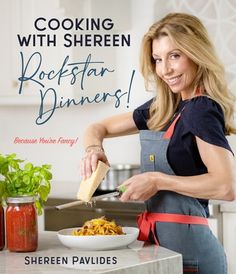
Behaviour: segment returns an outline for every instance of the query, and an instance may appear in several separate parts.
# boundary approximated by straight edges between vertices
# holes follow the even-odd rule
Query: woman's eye
[[[154,58],[154,62],[157,64],[161,62],[161,59],[159,58]]]
[[[173,59],[177,59],[181,56],[178,54],[174,53],[170,55],[170,58]]]

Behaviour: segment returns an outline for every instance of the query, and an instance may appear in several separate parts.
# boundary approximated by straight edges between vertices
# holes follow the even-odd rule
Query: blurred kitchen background
[[[1,63],[0,70],[1,79],[0,84],[0,153],[4,154],[15,153],[21,158],[39,165],[46,163],[51,163],[54,178],[49,202],[50,206],[75,199],[80,180],[79,169],[79,164],[84,152],[83,145],[83,136],[85,128],[91,123],[109,116],[132,110],[152,97],[154,93],[145,91],[142,77],[139,71],[139,51],[142,37],[152,23],[170,12],[186,12],[198,16],[206,26],[215,45],[225,67],[229,85],[232,91],[236,96],[236,0],[148,0],[39,0],[0,0],[0,31],[1,35],[0,52]],[[55,85],[60,95],[66,98],[78,98],[83,95],[92,96],[99,92],[113,92],[119,89],[128,91],[132,71],[135,70],[129,101],[123,98],[120,107],[116,108],[112,99],[104,103],[73,106],[56,110],[52,118],[43,125],[36,125],[35,120],[39,111],[39,86],[32,81],[26,82],[23,87],[23,94],[19,95],[19,79],[21,72],[20,51],[24,52],[26,60],[34,52],[38,51],[43,55],[42,69],[47,72],[53,69],[58,70],[62,64],[65,56],[69,56],[71,62],[84,61],[90,53],[93,60],[102,60],[107,67],[116,70],[102,80],[87,80],[85,90],[81,92],[79,84],[71,85],[63,81],[60,88],[53,82],[46,82],[47,86]],[[37,46],[20,47],[17,38],[17,34],[25,35],[38,33],[34,27],[34,20],[39,17],[43,17],[47,19],[56,18],[61,21],[66,18],[112,18],[115,27],[109,33],[131,35],[131,47],[63,47],[61,43],[55,47]],[[99,215],[105,215],[109,217],[119,218],[122,224],[133,225],[137,214],[143,209],[143,203],[130,203],[128,207],[115,200],[99,202],[95,208],[85,207],[70,209],[63,212],[45,211],[45,219],[40,224],[42,229],[55,230],[59,229],[63,226],[78,225],[85,219]],[[224,245],[230,261],[230,274],[236,273],[236,262],[232,259],[236,254],[236,207],[234,203],[213,203],[211,205],[211,225],[215,234]],[[108,157],[115,170],[115,177],[119,172],[115,169],[123,169],[122,176],[134,172],[139,165],[139,157],[140,151],[138,135],[105,140],[104,147]],[[62,137],[66,139],[77,139],[76,144],[71,147],[67,144],[14,144],[15,137],[26,139],[37,139],[41,137],[55,139]],[[77,34],[75,30],[67,31],[60,29],[55,31],[47,30],[42,33],[56,34],[59,42],[65,33]],[[236,137],[231,135],[228,139],[232,148],[236,153]],[[105,186],[100,192],[113,189]],[[79,216],[80,220],[75,223],[75,216]],[[110,178],[111,185],[115,182]],[[84,30],[83,34],[91,32]],[[99,34],[104,33],[100,29]],[[44,107],[50,107],[50,103]]]

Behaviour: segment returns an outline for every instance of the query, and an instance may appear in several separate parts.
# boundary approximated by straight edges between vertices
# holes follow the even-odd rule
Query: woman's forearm
[[[200,175],[190,176],[171,176],[163,173],[159,173],[159,182],[157,182],[159,188],[162,189],[174,191],[181,194],[193,197],[210,199],[231,200],[235,199],[235,194],[236,170],[236,165],[235,160],[231,152],[221,147],[207,143],[198,137],[196,137],[196,141],[199,151],[202,160],[206,167],[208,172],[204,174]]]
[[[97,145],[102,146],[103,139],[106,138],[122,136],[137,133],[137,128],[134,122],[132,112],[128,112],[123,114],[114,116],[103,120],[97,123],[92,124],[86,129],[84,137],[84,146],[87,147],[93,145]]]
[[[224,176],[213,175],[208,173],[200,175],[194,176],[183,176],[169,175],[162,173],[157,172],[157,173],[154,172],[150,174],[156,182],[158,186],[158,190],[167,190],[176,192],[185,195],[197,198],[209,199],[228,200],[230,201],[235,199],[235,188],[234,190],[235,181],[234,177],[229,174],[225,174]]]
[[[95,124],[91,124],[86,130],[84,136],[84,147],[86,148],[93,145],[96,146],[96,145],[102,147],[102,143],[104,138],[106,137],[107,133],[106,127],[104,125],[97,123]]]
[[[84,137],[83,141],[85,149],[85,154],[81,161],[80,168],[80,173],[83,178],[88,178],[96,168],[99,160],[109,165],[109,161],[108,160],[105,152],[103,148],[103,142],[104,138],[127,135],[132,134],[137,132],[137,128],[134,122],[132,112],[129,112],[124,114],[114,116],[96,123],[89,125],[85,131]]]

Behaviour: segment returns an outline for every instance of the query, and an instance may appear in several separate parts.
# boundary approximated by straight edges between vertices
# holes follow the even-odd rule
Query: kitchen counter
[[[64,273],[78,273],[82,274],[91,273],[138,274],[152,273],[165,274],[182,274],[182,256],[179,254],[164,248],[155,245],[143,244],[144,242],[136,241],[127,248],[117,250],[101,251],[81,251],[64,247],[59,241],[55,232],[41,232],[39,235],[39,246],[37,252],[25,253],[18,253],[10,252],[7,250],[0,251],[0,274],[16,274],[31,273],[38,274],[45,273],[49,274]],[[89,263],[82,263],[89,258]],[[112,258],[116,258],[116,260],[111,260]],[[107,263],[103,263],[105,259]]]
[[[236,210],[236,201],[231,201],[233,202],[228,202],[222,203],[220,207],[220,211],[224,213],[229,212],[234,212],[235,214]]]

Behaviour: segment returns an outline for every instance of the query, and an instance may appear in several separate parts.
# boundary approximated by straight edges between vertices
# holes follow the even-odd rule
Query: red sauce
[[[0,249],[1,251],[4,247],[5,245],[5,237],[4,222],[4,211],[2,206],[0,203]]]
[[[23,197],[21,201],[19,196],[16,198],[9,198],[7,202],[8,206],[6,210],[6,229],[7,243],[7,247],[10,251],[23,252],[29,252],[37,250],[38,242],[37,215],[36,210],[34,206],[33,198],[31,197]],[[32,199],[27,199],[27,198],[31,198]]]

